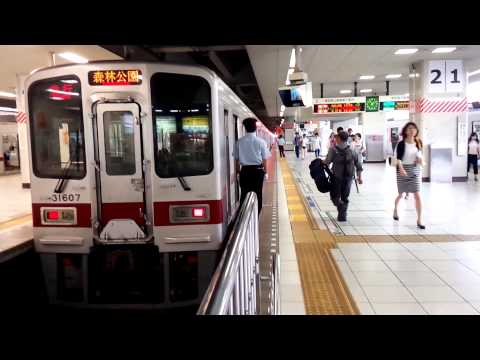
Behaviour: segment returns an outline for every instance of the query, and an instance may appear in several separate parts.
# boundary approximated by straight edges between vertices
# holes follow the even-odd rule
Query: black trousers
[[[279,147],[280,156],[283,157],[285,157],[284,148],[285,147],[281,145],[277,146]]]
[[[242,166],[240,173],[240,179],[241,195],[240,204],[243,204],[247,194],[252,191],[256,193],[258,201],[258,213],[259,215],[262,208],[262,196],[263,184],[265,175],[265,171],[262,166]]]
[[[478,157],[479,156],[475,155],[468,154],[467,174],[470,170],[471,165],[473,165],[474,174],[477,175],[478,175]]]
[[[349,200],[348,200],[352,183],[353,178],[346,178],[340,179],[333,177],[332,180],[332,189],[330,193],[330,197],[333,203],[337,207],[338,213],[338,221],[345,221],[346,219],[347,212]]]
[[[295,144],[295,149],[296,157],[299,158],[300,152],[300,147],[296,145]]]

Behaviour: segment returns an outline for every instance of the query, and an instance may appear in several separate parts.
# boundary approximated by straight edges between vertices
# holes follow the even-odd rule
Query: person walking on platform
[[[358,159],[358,154],[347,145],[348,137],[348,133],[344,131],[341,131],[337,136],[338,144],[334,147],[329,149],[327,156],[324,162],[327,166],[332,163],[333,165],[332,170],[333,174],[332,181],[332,188],[330,192],[330,197],[333,203],[338,208],[338,221],[346,221],[349,198],[350,191],[355,169],[356,167],[359,182],[362,182],[362,166]]]
[[[285,157],[284,149],[285,143],[286,143],[284,137],[283,139],[283,135],[279,135],[278,142],[278,146],[280,154],[280,157]]]
[[[262,139],[256,136],[256,124],[257,120],[253,118],[247,118],[242,121],[247,134],[237,141],[234,152],[234,157],[236,161],[236,169],[239,174],[240,179],[241,195],[240,204],[243,204],[247,194],[252,191],[256,193],[258,201],[258,214],[260,214],[262,207],[262,192],[264,179],[268,177],[267,170],[267,159],[270,155],[266,142]]]
[[[308,141],[309,143],[307,136],[306,138],[306,134],[303,134],[301,145],[302,156],[302,160],[305,159],[306,151],[307,153]]]
[[[417,214],[417,227],[421,229],[426,229],[422,222],[422,203],[420,194],[421,182],[421,178],[422,152],[423,144],[418,135],[418,126],[413,122],[408,122],[402,130],[402,141],[399,142],[394,153],[394,160],[396,165],[398,196],[395,200],[393,219],[399,221],[398,210],[398,205],[402,197],[402,193],[411,193],[414,195]]]
[[[361,133],[357,133],[353,135],[353,140],[351,144],[350,145],[355,152],[357,153],[358,159],[363,168],[364,157],[366,156],[366,150],[362,140],[361,139]],[[360,179],[359,182],[361,184]]]
[[[294,142],[294,146],[295,152],[297,159],[300,157],[300,151],[301,143],[302,139],[298,132],[295,133]]]
[[[347,132],[349,137],[347,141],[348,145],[351,145],[353,141],[354,140],[355,134],[353,134],[353,132],[352,128],[348,128]]]
[[[474,180],[478,182],[478,158],[480,154],[480,144],[477,133],[473,132],[470,136],[469,138],[468,145],[468,156],[467,173],[467,177],[470,170],[471,165],[473,166],[474,174]]]
[[[315,133],[315,135],[313,139],[313,148],[315,152],[315,158],[319,158],[320,157],[321,149],[321,141],[318,133]]]
[[[335,147],[336,143],[336,134],[333,132],[332,132],[329,138],[329,148],[331,148]]]

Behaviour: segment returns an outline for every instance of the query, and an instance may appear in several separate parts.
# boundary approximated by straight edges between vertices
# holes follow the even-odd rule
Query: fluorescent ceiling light
[[[476,70],[470,73],[467,73],[467,77],[469,77],[475,75],[480,74],[480,69],[479,69],[477,70]]]
[[[293,48],[291,52],[290,62],[289,66],[290,68],[294,68],[296,64],[295,53],[295,49]]]
[[[64,52],[66,53],[62,53],[56,54],[61,57],[63,57],[62,58],[75,63],[88,63],[88,59],[74,53],[68,52]]]
[[[18,110],[16,108],[6,107],[0,107],[0,111],[13,112],[17,112]]]
[[[359,91],[362,93],[368,93],[372,92],[372,89],[363,89]]]
[[[390,74],[385,77],[388,79],[396,79],[401,77],[403,75],[401,74]]]
[[[448,53],[452,52],[456,50],[456,47],[447,47],[443,48],[437,48],[432,51],[432,53]]]
[[[16,94],[14,93],[0,91],[0,97],[16,98]]]
[[[343,94],[348,94],[352,92],[351,90],[340,90],[340,93]]]
[[[373,79],[376,77],[373,75],[363,75],[358,79],[363,80],[368,80]]]
[[[404,49],[398,49],[395,53],[395,55],[406,55],[415,53],[419,50],[415,48],[406,48]]]

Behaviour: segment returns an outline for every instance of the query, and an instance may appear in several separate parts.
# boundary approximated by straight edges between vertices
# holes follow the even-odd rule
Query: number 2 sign
[[[428,70],[428,76],[426,77],[428,80],[428,93],[456,93],[464,91],[465,79],[464,81],[463,60],[435,60],[433,61],[429,61]]]

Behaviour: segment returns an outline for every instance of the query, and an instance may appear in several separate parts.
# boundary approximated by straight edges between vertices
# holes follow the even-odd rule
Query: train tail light
[[[41,208],[41,220],[43,225],[75,225],[77,221],[76,208]]]
[[[46,219],[49,221],[55,221],[59,219],[60,218],[60,214],[59,211],[55,210],[48,210],[44,212],[46,213]]]
[[[199,207],[201,208],[193,208],[192,211],[192,216],[195,218],[205,218],[206,214],[206,209],[203,207]]]
[[[208,204],[196,204],[192,205],[171,205],[169,213],[170,213],[170,223],[205,223],[210,221],[210,209]]]

